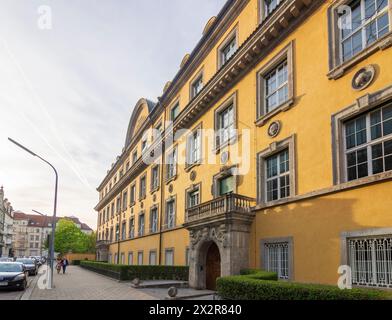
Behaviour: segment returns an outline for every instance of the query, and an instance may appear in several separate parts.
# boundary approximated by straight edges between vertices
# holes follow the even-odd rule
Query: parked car
[[[0,262],[0,288],[9,288],[21,290],[25,290],[27,286],[27,276],[25,268],[22,263],[14,262]]]
[[[29,275],[37,275],[38,273],[38,266],[35,260],[34,259],[26,258],[19,258],[15,260],[17,261],[15,262],[19,262],[23,264],[25,268]]]
[[[14,261],[13,258],[5,257],[0,257],[0,262],[13,262]]]

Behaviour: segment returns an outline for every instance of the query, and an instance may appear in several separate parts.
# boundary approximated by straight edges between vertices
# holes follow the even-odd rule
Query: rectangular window
[[[387,237],[378,237],[366,238],[348,239],[348,253],[349,263],[351,268],[352,280],[353,285],[374,287],[387,288],[392,288],[392,236]]]
[[[146,176],[144,175],[140,180],[139,199],[144,199],[146,196]]]
[[[135,150],[132,155],[132,164],[135,164],[136,163],[138,159],[137,150]]]
[[[133,265],[133,252],[129,252],[128,255],[128,265]]]
[[[226,64],[235,53],[237,50],[237,39],[235,34],[231,39],[224,43],[223,47],[220,50],[220,67],[221,67]]]
[[[138,234],[139,238],[140,236],[144,236],[145,232],[145,216],[144,214],[140,214],[139,217],[138,230]]]
[[[340,34],[341,62],[348,60],[380,38],[389,32],[388,0],[355,0],[348,4],[351,10],[351,14],[347,14],[341,16],[343,28],[341,28]]]
[[[218,117],[219,117],[218,129],[219,131],[219,144],[222,145],[228,143],[231,139],[235,137],[235,124],[234,109],[234,105],[232,104],[219,113]]]
[[[155,233],[158,232],[158,208],[154,207],[156,208],[151,209],[150,216],[150,231],[151,233]]]
[[[126,190],[123,194],[123,203],[122,208],[124,212],[127,209],[128,203],[127,204],[128,198],[128,193]]]
[[[121,257],[120,261],[121,265],[125,265],[125,254],[123,253],[121,253]]]
[[[175,227],[176,223],[175,218],[176,214],[175,209],[175,200],[171,200],[167,202],[166,209],[166,225],[167,229],[170,229]]]
[[[133,218],[131,218],[129,224],[129,238],[133,239],[135,236],[135,219]]]
[[[149,265],[155,265],[157,264],[156,257],[157,254],[156,251],[150,251],[149,256]]]
[[[143,252],[141,251],[142,252],[138,252],[138,265],[143,265]]]
[[[191,99],[195,97],[200,93],[203,88],[203,76],[201,75],[192,83],[191,88]]]
[[[110,242],[113,242],[113,227],[111,227],[110,230]]]
[[[167,174],[167,180],[169,180],[175,177],[177,173],[177,147],[174,148],[168,153],[167,158],[167,171],[166,176]]]
[[[163,132],[163,128],[162,123],[161,121],[154,129],[153,140],[155,141],[160,138],[161,138]]]
[[[152,168],[151,173],[151,190],[153,191],[158,189],[159,185],[159,166],[156,166]]]
[[[145,139],[144,137],[141,143],[142,153],[146,151],[148,147],[148,141],[146,136]]]
[[[118,197],[116,201],[116,212],[118,215],[121,211],[121,197]]]
[[[191,165],[197,163],[201,160],[201,130],[197,129],[188,136],[187,143],[187,165]]]
[[[113,219],[114,215],[115,209],[114,201],[111,205],[111,216]]]
[[[180,106],[178,101],[171,109],[170,112],[170,120],[173,121],[177,118],[180,112]]]
[[[165,252],[165,265],[168,266],[173,266],[174,264],[174,250],[172,249],[166,249]]]
[[[199,188],[195,188],[197,189],[192,190],[189,192],[188,193],[188,208],[191,208],[195,206],[199,205],[200,201],[200,192]]]
[[[265,113],[268,113],[275,109],[286,102],[287,102],[289,95],[288,73],[288,69],[287,60],[285,60],[268,74],[264,76],[265,96],[265,103],[264,101],[265,109]]]
[[[278,279],[289,279],[289,242],[284,242],[280,243],[264,243],[265,256],[264,254],[265,260],[265,266],[267,271],[274,272],[278,274]]]
[[[233,193],[235,190],[235,177],[233,176],[228,176],[218,180],[219,194],[221,196],[226,194]]]
[[[119,263],[118,259],[118,255],[119,254],[115,253],[114,258],[114,264],[118,264]]]
[[[289,153],[288,149],[285,150],[267,158],[266,159],[265,174],[266,180],[266,184],[265,188],[266,192],[266,202],[282,199],[290,196],[290,172]]]
[[[270,15],[283,0],[263,0],[264,6],[264,19]]]
[[[135,184],[131,186],[130,195],[130,202],[131,206],[135,204],[136,200],[136,184]]]
[[[346,169],[347,181],[355,180],[364,177],[392,170],[392,103],[383,107],[359,116],[351,120],[347,121],[344,125],[345,145]]]

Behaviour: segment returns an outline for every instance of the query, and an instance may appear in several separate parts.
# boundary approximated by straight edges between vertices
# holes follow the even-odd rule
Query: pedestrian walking
[[[66,259],[68,258],[64,258],[62,261],[63,274],[64,274],[66,273],[66,269],[69,264],[68,260]]]
[[[61,274],[60,273],[62,266],[62,259],[58,259],[57,262],[56,266],[57,274]]]

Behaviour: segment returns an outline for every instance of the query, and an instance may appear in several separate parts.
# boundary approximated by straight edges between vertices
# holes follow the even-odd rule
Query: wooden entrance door
[[[221,276],[221,260],[220,256],[219,249],[215,243],[212,243],[208,249],[207,253],[206,262],[206,288],[210,290],[216,290],[216,279]]]

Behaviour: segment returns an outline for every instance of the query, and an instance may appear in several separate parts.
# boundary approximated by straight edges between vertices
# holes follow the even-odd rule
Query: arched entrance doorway
[[[221,259],[219,249],[217,245],[213,242],[212,242],[207,251],[206,260],[206,288],[210,290],[216,290],[216,279],[221,276]]]

